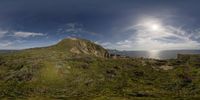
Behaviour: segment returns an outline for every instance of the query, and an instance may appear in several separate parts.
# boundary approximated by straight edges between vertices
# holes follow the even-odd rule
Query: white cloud
[[[68,23],[60,27],[57,31],[57,33],[65,33],[76,34],[80,35],[80,33],[84,33],[92,35],[97,35],[98,33],[90,31],[85,29],[82,24],[78,23]]]
[[[42,33],[28,32],[14,32],[13,36],[18,37],[26,38],[29,37],[42,36],[46,35]]]
[[[28,45],[27,43],[26,45],[26,40],[23,39],[25,38],[31,37],[42,36],[47,36],[46,34],[33,32],[26,32],[18,31],[20,32],[5,31],[1,31],[0,29],[0,49],[21,49],[29,47],[33,47],[32,44]]]
[[[8,34],[8,31],[2,30],[0,30],[0,38],[4,37],[7,32]]]
[[[125,31],[131,31],[135,33],[135,34],[130,35],[127,39],[119,41],[120,42],[113,43],[109,45],[104,46],[104,47],[109,48],[115,48],[121,50],[165,50],[184,49],[200,49],[200,45],[199,41],[197,41],[191,38],[191,37],[195,37],[198,38],[200,31],[196,32],[192,34],[188,33],[187,31],[180,27],[176,27],[171,25],[164,25],[161,20],[155,19],[144,19],[139,21],[136,24],[125,29]]]
[[[14,43],[9,41],[8,41],[6,42],[1,42],[0,44],[0,48],[4,48],[3,49],[12,45]]]
[[[110,42],[106,42],[100,43],[96,42],[97,44],[101,44],[103,46],[110,46],[112,44]]]
[[[83,31],[82,27],[83,25],[82,24],[74,23],[68,23],[60,27],[57,31],[59,33],[78,33]]]
[[[190,37],[192,37],[196,39],[199,39],[200,41],[200,28],[195,30],[190,34]]]

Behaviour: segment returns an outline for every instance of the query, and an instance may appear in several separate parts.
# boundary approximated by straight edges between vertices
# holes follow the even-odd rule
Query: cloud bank
[[[105,42],[99,43],[102,44],[104,47],[109,48],[115,48],[121,50],[168,50],[195,49],[200,49],[200,43],[198,42],[199,36],[200,31],[194,31],[196,32],[191,31],[187,31],[181,27],[176,27],[171,25],[163,24],[162,20],[150,18],[146,18],[146,19],[137,20],[139,21],[135,24],[124,29],[124,32],[128,32],[127,31],[134,33],[132,34],[128,34],[130,35],[129,38],[113,43]]]
[[[16,31],[12,32],[14,31],[4,30],[0,30],[0,49],[21,49],[23,48],[19,46],[22,45],[26,43],[27,42],[27,38],[28,40],[31,36],[31,40],[32,39],[37,36],[38,37],[46,36],[46,34],[42,33],[30,32]],[[31,45],[29,46],[27,45],[26,49],[27,47],[31,47]]]
[[[8,31],[2,30],[0,30],[0,38],[4,37]]]
[[[14,32],[13,36],[18,37],[26,38],[29,37],[42,36],[46,35],[42,33],[28,32]]]

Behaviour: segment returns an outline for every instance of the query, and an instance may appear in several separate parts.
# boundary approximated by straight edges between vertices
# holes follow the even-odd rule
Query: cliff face
[[[83,54],[90,55],[98,57],[108,57],[109,53],[108,55],[108,51],[99,45],[96,44],[88,40],[76,38],[67,38],[69,39],[64,39],[57,44],[53,46],[51,46],[55,49],[65,52],[69,52],[73,54]]]

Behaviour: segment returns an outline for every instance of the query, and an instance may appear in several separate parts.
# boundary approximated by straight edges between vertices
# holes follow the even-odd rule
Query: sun
[[[151,24],[153,25],[150,25],[151,30],[156,31],[158,31],[160,28],[160,26],[156,24]]]
[[[161,31],[163,28],[163,27],[162,23],[160,19],[152,18],[144,18],[138,21],[138,23],[139,27],[143,28],[145,30],[155,32]]]
[[[144,29],[145,28],[150,31],[157,32],[162,30],[162,25],[158,22],[152,21],[148,21],[150,22],[146,22],[144,25]]]

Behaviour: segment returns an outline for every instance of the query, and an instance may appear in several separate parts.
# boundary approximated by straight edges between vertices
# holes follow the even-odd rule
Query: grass
[[[89,55],[81,54],[77,55],[72,54],[62,51],[50,48],[39,48],[35,49],[31,49],[7,54],[0,54],[0,98],[5,99],[16,99],[40,100],[49,99],[55,100],[55,99],[84,100],[139,100],[143,99],[150,100],[161,99],[165,100],[178,99],[196,99],[200,97],[200,63],[199,61],[200,55],[179,55],[179,59],[161,60],[138,58],[115,59],[98,57]],[[163,65],[169,65],[174,67],[170,70],[163,70],[159,68]]]

